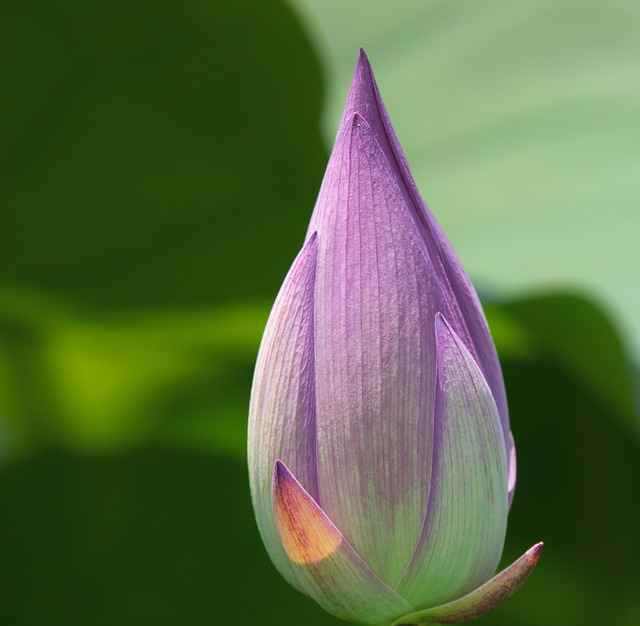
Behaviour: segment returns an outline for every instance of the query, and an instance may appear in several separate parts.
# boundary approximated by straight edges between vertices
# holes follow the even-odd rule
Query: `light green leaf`
[[[574,285],[612,303],[617,317],[634,338],[636,355],[640,353],[640,291],[638,285],[640,213],[637,209],[640,198],[640,71],[640,4],[630,0],[504,2],[500,0],[408,0],[398,3],[364,0],[290,0],[306,24],[324,63],[329,88],[324,123],[327,145],[333,139],[359,46],[363,44],[369,54],[383,96],[421,192],[473,276],[512,295],[536,287]]]
[[[111,451],[148,441],[164,441],[218,451],[244,458],[246,451],[246,420],[249,390],[257,348],[268,313],[268,304],[263,304],[137,312],[125,311],[108,313],[69,305],[67,301],[24,290],[0,290],[0,416],[17,442],[27,447],[36,444],[62,445],[84,451]]]

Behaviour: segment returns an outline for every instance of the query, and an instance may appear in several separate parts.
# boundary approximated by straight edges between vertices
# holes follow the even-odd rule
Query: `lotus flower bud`
[[[515,455],[500,364],[477,295],[437,222],[420,197],[384,107],[367,58],[361,51],[344,113],[303,247],[290,270],[270,314],[258,356],[250,406],[249,460],[252,497],[260,533],[275,565],[287,580],[339,618],[374,625],[464,622],[485,612],[513,593],[533,569],[542,544],[536,545],[502,573],[492,578],[501,556],[515,480]]]

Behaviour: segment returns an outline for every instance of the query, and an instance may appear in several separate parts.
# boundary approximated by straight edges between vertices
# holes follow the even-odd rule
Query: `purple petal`
[[[273,464],[277,458],[283,458],[296,473],[312,497],[318,497],[316,462],[315,378],[314,361],[314,293],[317,257],[317,238],[313,235],[307,242],[293,264],[278,295],[266,327],[257,360],[250,406],[248,452],[252,495],[259,529],[272,560],[291,584],[300,587],[287,557],[282,548],[271,507],[271,481]]]
[[[283,545],[303,589],[328,611],[344,619],[373,624],[387,624],[402,614],[413,610],[409,604],[378,579],[323,511],[289,471],[281,461],[275,462],[273,480],[273,508]]]
[[[441,311],[464,342],[479,365],[493,393],[499,412],[506,445],[509,445],[508,437],[510,432],[505,389],[499,362],[486,320],[476,293],[450,244],[436,220],[420,196],[408,166],[406,159],[394,132],[365,53],[361,49],[343,119],[343,125],[356,112],[362,115],[369,125],[376,141],[387,158],[412,216],[421,234],[433,266],[444,301]]]
[[[447,604],[417,612],[399,619],[391,626],[405,626],[425,624],[459,624],[475,619],[487,613],[513,595],[529,577],[538,561],[543,543],[538,543],[531,548],[515,562],[479,588],[466,595]]]
[[[356,113],[343,125],[332,154],[310,227],[318,232],[318,267],[316,287],[316,353],[318,478],[321,506],[377,575],[390,584],[396,583],[412,553],[420,531],[427,500],[431,462],[432,411],[435,376],[435,352],[432,321],[440,301],[424,246],[412,219],[396,177],[365,119]]]
[[[422,533],[414,555],[395,590],[415,606],[434,606],[460,596],[484,583],[493,573],[499,562],[504,542],[508,506],[507,489],[508,473],[504,442],[496,405],[490,390],[472,355],[442,315],[438,314],[436,320],[437,366],[436,405],[433,467],[431,475],[432,486]]]
[[[509,459],[508,470],[508,499],[509,507],[511,507],[515,490],[517,469],[516,456],[516,451],[514,439],[511,431],[509,434],[509,442],[508,455]]]

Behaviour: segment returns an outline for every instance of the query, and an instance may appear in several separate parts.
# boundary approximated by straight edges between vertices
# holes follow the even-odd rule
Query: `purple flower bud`
[[[501,369],[479,300],[447,239],[419,195],[386,112],[366,56],[361,51],[343,117],[303,247],[286,278],[272,310],[258,355],[250,408],[249,453],[251,488],[259,528],[270,556],[286,580],[341,618],[369,624],[459,623],[479,616],[512,594],[529,574],[538,558],[540,543],[493,579],[503,548],[509,507],[515,485],[515,454]]]

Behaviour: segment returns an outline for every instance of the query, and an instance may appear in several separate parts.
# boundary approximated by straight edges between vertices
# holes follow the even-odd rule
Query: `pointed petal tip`
[[[360,47],[353,77],[351,88],[352,91],[361,87],[363,83],[373,83],[373,77],[371,65],[368,57],[363,47]]]
[[[355,150],[355,145],[348,143],[359,137],[367,136],[372,137],[373,133],[370,124],[364,115],[359,111],[353,111],[346,116],[342,123],[343,136],[343,140],[348,147],[347,150]]]
[[[273,495],[273,509],[283,546],[289,558],[295,563],[316,563],[326,558],[337,550],[342,542],[342,537],[325,515],[323,511],[283,463],[279,459],[274,462],[274,471],[272,491]]]
[[[290,491],[292,488],[301,487],[298,481],[285,464],[279,458],[274,463],[272,490],[275,495],[276,490],[285,491]]]
[[[492,610],[513,595],[524,583],[532,572],[537,563],[543,546],[543,542],[539,542],[526,551],[522,556],[479,588],[458,599],[443,605],[423,610],[404,617],[394,622],[392,626],[415,626],[425,624],[460,624],[477,618]]]
[[[544,542],[539,542],[529,549],[525,554],[533,566],[536,564],[540,556],[542,549],[544,545]]]
[[[436,337],[444,338],[445,337],[454,339],[456,342],[461,341],[451,325],[445,316],[439,310],[435,315],[435,319],[434,326],[435,324]]]
[[[281,485],[283,481],[283,476],[286,468],[282,462],[278,458],[274,464],[273,468],[272,483],[271,488],[272,496],[272,500],[276,501],[275,500],[277,491],[279,490]]]
[[[462,339],[442,313],[439,310],[435,315],[434,325],[435,329],[436,345],[441,347],[439,349],[445,346],[457,346],[458,349],[463,349],[464,353],[468,353],[469,358],[477,365],[477,362]]]
[[[354,111],[350,117],[350,121],[353,129],[363,127],[369,127],[368,123],[364,116],[358,111]]]
[[[380,116],[376,95],[375,81],[370,62],[363,48],[360,48],[350,88],[344,115],[343,121],[349,118],[353,112],[358,112],[366,118],[372,117],[376,119]]]
[[[284,464],[280,459],[276,459],[275,463],[274,464],[274,482],[279,481],[282,475],[286,471],[286,467]]]
[[[284,494],[291,489],[290,484],[293,482],[297,482],[292,474],[280,459],[276,459],[273,470],[272,489],[272,499],[274,503],[280,502]]]

